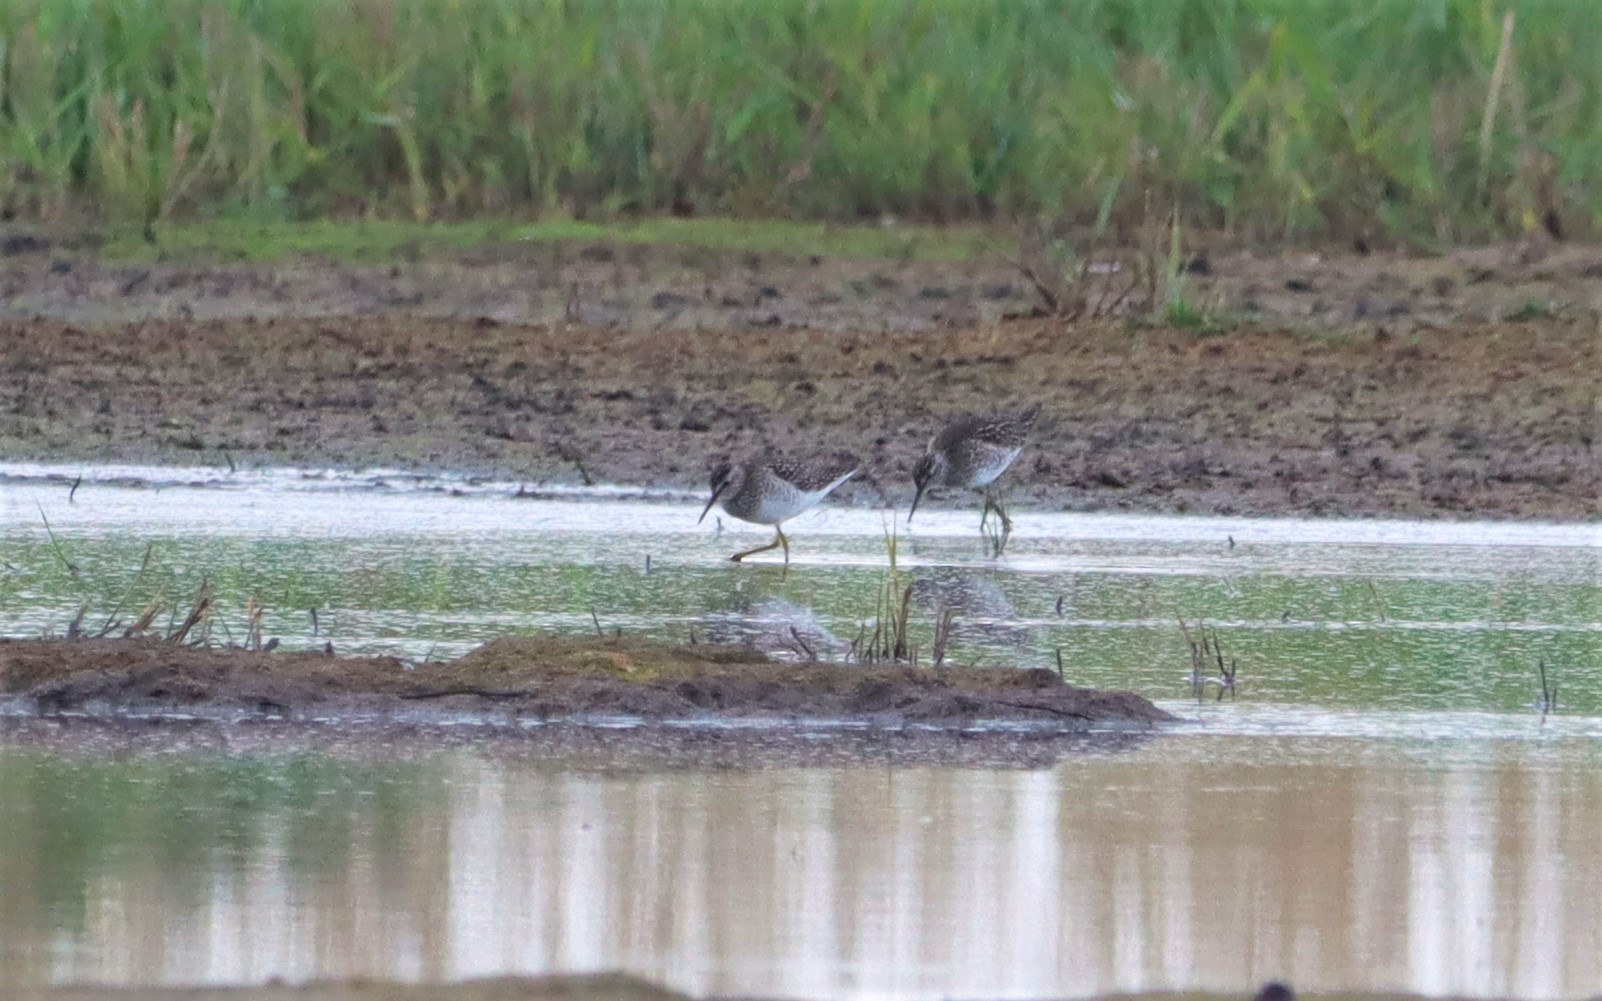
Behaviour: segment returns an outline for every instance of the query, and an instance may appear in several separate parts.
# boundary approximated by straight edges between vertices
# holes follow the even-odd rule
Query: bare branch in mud
[[[67,638],[72,639],[83,637],[82,624],[83,620],[87,613],[88,609],[88,604],[86,601],[80,608],[68,625],[66,632]]]
[[[789,629],[790,634],[799,652],[803,654],[807,662],[816,662],[818,659],[815,651],[811,645],[807,643],[795,626],[791,625]]]
[[[594,482],[584,463],[582,451],[570,443],[565,441],[554,444],[553,449],[557,457],[572,464],[580,475],[583,485],[587,487],[594,487]]]

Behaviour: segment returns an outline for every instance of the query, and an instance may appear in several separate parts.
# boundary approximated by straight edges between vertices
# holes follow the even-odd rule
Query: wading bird
[[[1039,413],[1039,406],[1034,406],[1018,413],[963,417],[955,420],[934,436],[914,471],[915,496],[908,518],[909,524],[924,493],[930,486],[939,486],[982,490],[986,501],[980,524],[983,529],[992,510],[1001,520],[1001,546],[1011,531],[1010,518],[995,495],[992,485],[1020,453]]]
[[[750,523],[775,526],[776,540],[770,544],[734,554],[730,559],[738,562],[751,555],[783,546],[785,564],[789,563],[789,546],[780,524],[813,507],[858,471],[859,466],[855,456],[840,455],[833,457],[799,461],[777,458],[720,464],[711,473],[711,495],[698,523],[720,502],[724,511],[733,517]]]

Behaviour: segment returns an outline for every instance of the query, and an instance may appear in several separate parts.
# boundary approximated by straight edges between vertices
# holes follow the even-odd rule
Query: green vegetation
[[[1528,300],[1507,315],[1506,320],[1513,322],[1529,322],[1553,318],[1557,314],[1557,310],[1549,303],[1533,300]]]
[[[702,0],[391,0],[17,0],[0,6],[0,208],[28,217],[62,218],[84,210],[136,224],[182,215],[281,222],[332,214],[422,220],[446,217],[597,218],[659,213],[843,220],[897,216],[937,220],[1029,216],[1130,227],[1178,207],[1185,223],[1267,237],[1386,236],[1429,241],[1547,229],[1594,235],[1602,212],[1602,5],[1586,0],[1198,0],[1188,4],[1118,0],[770,0],[758,4]]]

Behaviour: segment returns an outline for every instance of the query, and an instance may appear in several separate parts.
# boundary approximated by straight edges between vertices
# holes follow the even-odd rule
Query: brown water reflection
[[[1309,989],[1353,987],[1536,997],[1592,995],[1602,984],[1602,755],[1591,742],[1414,743],[1188,735],[1034,771],[836,769],[612,775],[552,772],[527,761],[460,754],[315,780],[313,797],[239,792],[233,779],[182,791],[155,778],[147,802],[103,830],[66,829],[55,796],[79,796],[98,766],[80,763],[75,777],[0,787],[0,955],[8,982],[232,981],[365,974],[419,978],[625,967],[697,992],[784,996],[1049,996],[1160,988],[1234,988],[1282,975]],[[250,789],[280,789],[286,780],[270,773]]]

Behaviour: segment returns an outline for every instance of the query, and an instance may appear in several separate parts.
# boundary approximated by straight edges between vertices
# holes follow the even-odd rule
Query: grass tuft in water
[[[1188,649],[1191,667],[1189,680],[1193,695],[1199,703],[1205,701],[1209,686],[1217,688],[1216,701],[1222,702],[1226,694],[1234,700],[1237,690],[1238,659],[1231,657],[1227,662],[1216,629],[1210,630],[1199,620],[1194,634],[1184,619],[1180,617],[1178,624]]]
[[[871,619],[859,625],[858,633],[848,645],[847,660],[866,665],[905,664],[917,667],[918,650],[909,638],[912,588],[910,584],[901,585],[898,574],[893,571],[886,575],[885,583],[876,594],[874,611]]]

